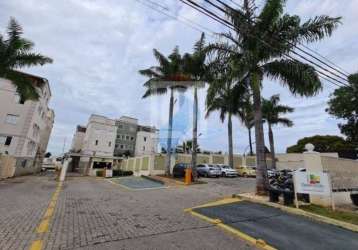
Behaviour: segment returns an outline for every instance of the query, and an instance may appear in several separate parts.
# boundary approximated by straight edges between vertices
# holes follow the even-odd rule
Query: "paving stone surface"
[[[224,180],[209,179],[207,184],[186,187],[182,186],[160,189],[138,190],[129,190],[99,178],[81,177],[73,177],[67,179],[60,192],[53,216],[50,222],[49,231],[41,236],[44,244],[44,249],[206,249],[253,249],[250,245],[234,236],[227,233],[218,228],[183,211],[183,209],[199,205],[234,193],[254,191],[254,180],[237,178]],[[36,234],[36,228],[42,217],[56,188],[56,182],[49,176],[28,176],[0,182],[0,249],[28,249],[32,241],[38,238]]]

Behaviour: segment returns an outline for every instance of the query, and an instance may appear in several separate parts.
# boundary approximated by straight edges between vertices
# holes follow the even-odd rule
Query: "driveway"
[[[297,250],[304,249],[327,250],[341,249],[354,250],[358,249],[358,233],[353,232],[333,225],[314,221],[305,217],[290,214],[279,209],[245,201],[231,203],[217,206],[197,208],[193,210],[212,219],[219,219],[225,224],[242,232],[256,239],[261,239],[270,245],[278,249],[288,249]]]
[[[52,176],[28,176],[0,182],[0,249],[29,249],[34,246],[38,249],[254,249],[248,243],[215,227],[211,224],[194,217],[182,210],[191,207],[240,192],[254,191],[254,179],[250,185],[246,180],[240,181],[240,178],[232,179],[226,179],[233,184],[228,184],[219,179],[209,179],[207,184],[188,186],[178,186],[161,189],[135,190],[129,190],[100,178],[80,177],[71,177],[67,179],[63,186],[58,186]]]

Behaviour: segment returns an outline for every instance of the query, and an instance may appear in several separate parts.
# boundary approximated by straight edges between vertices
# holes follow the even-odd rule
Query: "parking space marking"
[[[36,240],[33,241],[29,249],[30,250],[42,250],[43,246],[43,238],[45,233],[48,233],[49,229],[50,222],[52,217],[53,216],[57,201],[62,188],[62,182],[59,182],[56,189],[51,198],[48,206],[39,224],[36,229],[37,236],[38,236]]]
[[[42,240],[37,240],[33,241],[33,242],[29,250],[41,250],[43,245],[43,244]]]
[[[211,202],[191,208],[185,209],[184,208],[184,212],[188,212],[193,216],[197,217],[205,221],[215,225],[220,228],[246,241],[262,249],[267,250],[276,250],[276,248],[272,246],[267,244],[264,240],[260,239],[256,239],[253,237],[243,232],[224,223],[219,219],[218,218],[214,219],[204,215],[195,211],[192,210],[196,208],[201,208],[221,205],[238,202],[243,200],[236,198],[225,198],[220,200],[212,202]]]

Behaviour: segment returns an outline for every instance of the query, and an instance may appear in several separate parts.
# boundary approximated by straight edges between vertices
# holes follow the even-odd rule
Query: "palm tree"
[[[232,169],[234,167],[233,156],[233,148],[232,125],[232,116],[237,114],[241,111],[239,107],[243,105],[243,97],[247,92],[247,88],[245,83],[243,82],[238,83],[233,76],[231,68],[234,66],[229,60],[220,60],[220,59],[214,63],[210,65],[211,70],[212,78],[209,82],[209,86],[206,99],[207,112],[206,117],[207,117],[214,111],[219,111],[221,120],[223,123],[227,114],[228,122],[228,135],[229,157],[229,165]]]
[[[184,56],[184,70],[187,75],[190,75],[191,79],[194,83],[193,84],[194,92],[193,115],[192,149],[198,149],[197,142],[197,137],[198,137],[197,133],[198,113],[198,99],[197,90],[200,85],[206,80],[207,68],[205,62],[206,58],[206,54],[204,50],[205,48],[205,35],[203,32],[200,38],[194,45],[194,50],[193,54],[186,53]],[[197,176],[196,169],[196,162],[197,150],[192,150],[192,154],[191,163],[193,171],[193,176],[195,181]]]
[[[298,16],[294,15],[283,14],[284,8],[285,0],[269,0],[265,1],[260,13],[256,13],[258,9],[253,5],[255,1],[245,0],[243,6],[237,10],[227,6],[227,18],[234,28],[234,33],[224,33],[220,35],[227,41],[211,45],[210,50],[224,51],[229,54],[238,58],[241,62],[237,68],[237,77],[249,80],[253,97],[255,120],[256,158],[257,165],[256,178],[256,193],[265,195],[268,182],[267,177],[263,128],[261,106],[261,89],[263,85],[263,78],[268,77],[274,80],[280,80],[281,84],[288,87],[292,94],[302,96],[313,96],[323,88],[316,71],[311,65],[303,63],[291,57],[285,57],[295,48],[296,44],[303,42],[307,43],[317,41],[331,35],[340,22],[340,17],[334,18],[327,16],[318,16],[303,23]]]
[[[243,125],[247,128],[248,132],[249,144],[250,151],[248,155],[253,156],[252,138],[251,131],[254,125],[254,120],[253,105],[251,99],[251,95],[252,94],[248,93],[244,96],[244,100],[243,103],[240,108],[242,112],[238,112],[238,116]]]
[[[276,163],[273,132],[272,131],[272,126],[275,125],[280,124],[284,126],[290,127],[293,126],[293,122],[287,118],[283,117],[281,117],[281,114],[291,113],[295,110],[294,109],[288,106],[283,105],[279,105],[280,99],[279,95],[274,95],[267,99],[263,99],[262,102],[262,112],[264,120],[267,122],[268,128],[268,134],[269,138],[270,148],[272,163],[272,168],[276,170]]]
[[[173,119],[174,97],[174,91],[184,91],[188,88],[181,84],[183,81],[187,81],[188,79],[183,72],[183,59],[179,52],[179,48],[175,47],[172,53],[167,57],[166,57],[157,50],[153,48],[153,53],[155,57],[159,64],[158,66],[153,66],[147,69],[141,70],[140,69],[139,73],[144,76],[149,77],[148,81],[143,84],[147,89],[145,93],[142,98],[146,98],[150,96],[157,95],[161,95],[165,94],[170,90],[169,117],[169,124],[168,133],[167,144],[166,171],[166,175],[170,176],[170,171],[172,147],[172,135]]]
[[[11,81],[20,97],[21,102],[28,100],[38,100],[39,95],[32,81],[18,70],[25,67],[43,65],[47,63],[52,63],[52,59],[51,59],[38,53],[31,52],[34,46],[33,42],[22,37],[23,31],[21,27],[14,18],[11,18],[7,28],[7,37],[0,34],[0,76]]]

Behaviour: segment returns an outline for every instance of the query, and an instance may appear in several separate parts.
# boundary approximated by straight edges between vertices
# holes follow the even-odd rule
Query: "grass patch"
[[[342,221],[353,224],[358,225],[358,214],[353,212],[339,211],[333,211],[332,209],[316,205],[310,204],[312,205],[301,206],[300,208],[305,211],[317,214],[323,216]]]

